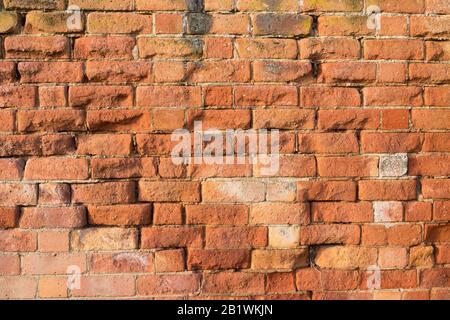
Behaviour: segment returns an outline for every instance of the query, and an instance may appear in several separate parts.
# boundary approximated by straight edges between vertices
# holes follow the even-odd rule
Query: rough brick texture
[[[72,0],[2,0],[0,16],[0,299],[98,298],[201,299],[237,298],[276,299],[446,299],[450,298],[450,8],[449,0]],[[170,137],[175,129],[187,129],[193,135],[196,121],[202,121],[203,129],[278,129],[280,134],[280,169],[265,177],[260,163],[220,164],[173,163],[171,153],[176,144]],[[80,272],[79,287],[68,286],[67,277],[74,270]],[[369,6],[379,6],[380,15],[366,13]],[[73,4],[81,8],[80,14],[65,11]]]

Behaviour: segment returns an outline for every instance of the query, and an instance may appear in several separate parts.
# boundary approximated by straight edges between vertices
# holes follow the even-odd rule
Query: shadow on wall
[[[201,35],[206,34],[210,31],[212,24],[212,17],[204,12],[204,0],[185,0],[189,13],[187,14],[188,26],[188,33],[195,35]]]

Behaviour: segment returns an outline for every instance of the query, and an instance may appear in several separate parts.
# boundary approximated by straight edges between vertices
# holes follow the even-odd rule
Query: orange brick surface
[[[36,1],[0,0],[0,211],[0,299],[150,298],[158,299],[448,299],[450,295],[450,8],[448,0],[233,0],[69,0]],[[215,163],[176,162],[171,156],[178,143],[171,133],[182,128],[193,139],[198,122],[223,138],[227,130],[279,130],[279,169],[265,176],[262,163]],[[230,149],[225,158],[233,161],[238,149]],[[79,6],[80,12],[67,12],[68,6]],[[250,133],[245,147],[252,146]]]

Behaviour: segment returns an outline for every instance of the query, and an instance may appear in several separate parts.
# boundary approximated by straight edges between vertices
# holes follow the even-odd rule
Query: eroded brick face
[[[448,0],[206,0],[202,1],[174,0],[2,0],[0,16],[0,299],[95,298],[148,298],[377,299],[450,299],[450,4]],[[201,121],[204,129],[258,129],[279,130],[279,170],[264,176],[261,164],[246,162],[237,164],[173,163],[171,153],[177,143],[170,138],[174,130],[185,129],[193,136],[196,121]],[[65,11],[76,5],[81,11]]]

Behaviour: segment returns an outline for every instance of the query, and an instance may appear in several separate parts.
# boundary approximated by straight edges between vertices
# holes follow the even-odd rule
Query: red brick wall
[[[91,297],[187,298],[378,299],[448,299],[450,295],[450,4],[448,0],[198,0],[3,0],[0,24],[0,298],[68,298]],[[173,164],[171,132],[183,128],[193,131],[194,121],[202,121],[203,128],[232,129],[280,129],[279,171],[264,177],[259,164]],[[81,11],[64,11],[75,4]]]

